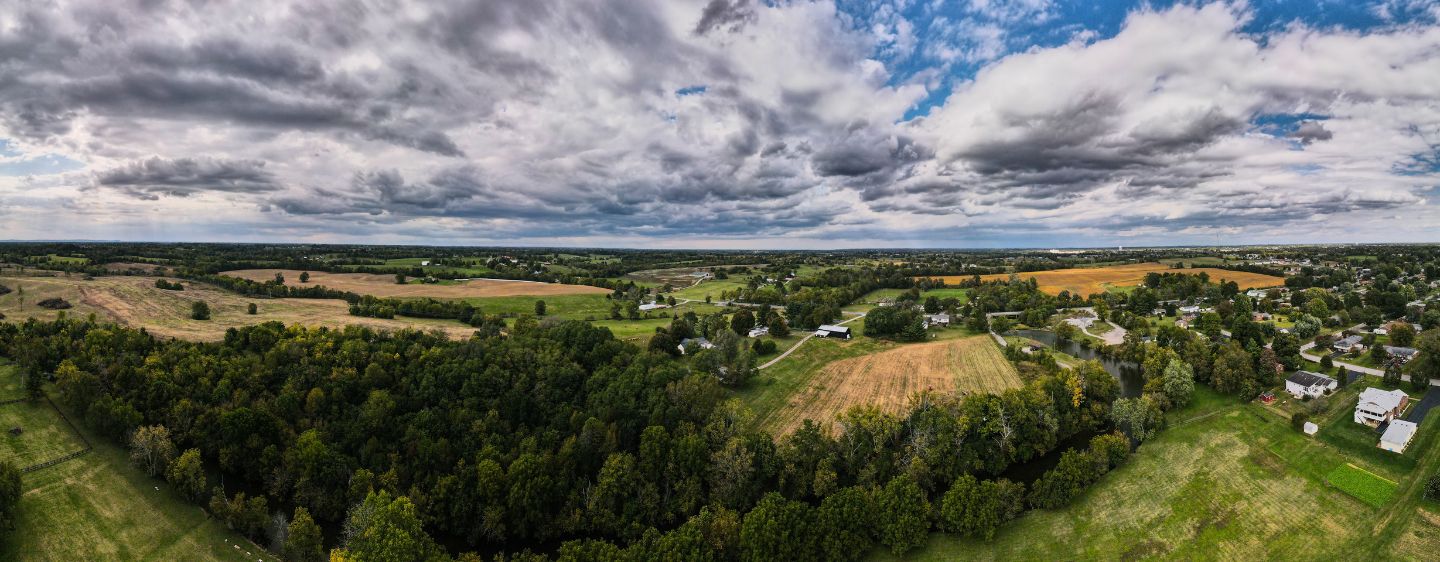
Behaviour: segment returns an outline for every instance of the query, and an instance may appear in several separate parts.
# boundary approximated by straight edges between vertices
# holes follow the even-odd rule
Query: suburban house
[[[1390,421],[1403,410],[1408,403],[1410,397],[1402,391],[1396,390],[1383,390],[1371,387],[1363,390],[1360,395],[1354,415],[1354,422],[1376,427],[1381,423]]]
[[[1403,420],[1395,420],[1390,423],[1380,439],[1379,448],[1396,453],[1402,453],[1417,431],[1417,424]]]
[[[1189,315],[1190,314],[1197,314],[1201,312],[1201,307],[1197,305],[1191,305],[1187,306],[1183,306],[1178,309],[1180,313]]]
[[[685,354],[687,347],[689,347],[693,344],[701,349],[712,349],[716,346],[707,339],[703,337],[698,338],[684,338],[678,346],[681,354]]]
[[[1381,326],[1383,327],[1378,327],[1374,329],[1371,333],[1378,335],[1388,335],[1388,328]]]
[[[1321,396],[1338,388],[1338,381],[1330,377],[1317,373],[1306,371],[1298,371],[1287,377],[1285,383],[1286,391],[1297,398],[1309,397],[1313,398]]]
[[[951,323],[951,318],[949,314],[943,313],[927,315],[926,320],[927,327],[939,325],[948,327]]]
[[[759,326],[751,329],[748,333],[748,337],[754,338],[763,336],[769,334],[769,328],[765,326]]]
[[[1268,321],[1272,319],[1272,316],[1268,313],[1261,312],[1257,312],[1252,315],[1252,320],[1257,322],[1264,321]]]
[[[820,325],[814,333],[815,337],[833,337],[845,339],[850,339],[851,333],[848,327],[836,325]]]
[[[1364,349],[1361,336],[1357,335],[1351,335],[1335,342],[1332,346],[1337,352],[1345,353]]]
[[[1402,364],[1406,363],[1418,355],[1419,351],[1415,348],[1394,346],[1385,345],[1384,348],[1389,357]]]

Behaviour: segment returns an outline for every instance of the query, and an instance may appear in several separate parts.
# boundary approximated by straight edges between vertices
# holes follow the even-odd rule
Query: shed
[[[850,339],[851,335],[850,328],[844,326],[834,325],[820,325],[814,333],[815,337],[832,337],[846,339]]]
[[[1396,453],[1402,453],[1414,436],[1418,424],[1403,420],[1392,420],[1380,439],[1379,448]]]
[[[1305,422],[1303,429],[1304,433],[1308,435],[1314,435],[1318,432],[1319,426],[1312,422]]]

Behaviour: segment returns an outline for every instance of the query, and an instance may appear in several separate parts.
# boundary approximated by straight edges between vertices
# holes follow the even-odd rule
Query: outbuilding
[[[850,328],[844,326],[834,325],[820,325],[814,333],[815,337],[833,338],[850,339],[851,335]]]
[[[1403,453],[1408,444],[1413,438],[1417,429],[1417,424],[1403,420],[1392,420],[1382,435],[1378,446],[1382,449],[1397,453]]]

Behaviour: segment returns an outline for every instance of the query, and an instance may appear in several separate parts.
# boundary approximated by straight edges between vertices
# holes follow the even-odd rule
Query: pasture
[[[37,301],[52,297],[61,297],[73,305],[64,314],[85,316],[94,313],[98,319],[147,330],[159,336],[198,341],[222,340],[226,329],[272,321],[311,326],[332,326],[359,325],[379,329],[439,329],[454,337],[468,337],[474,329],[454,321],[415,318],[380,319],[348,315],[348,303],[337,299],[254,299],[241,296],[206,284],[180,281],[186,287],[182,292],[154,288],[154,278],[129,276],[99,277],[89,280],[77,275],[62,276],[0,277],[0,283],[13,288],[11,293],[0,296],[0,310],[11,322],[30,317],[52,320],[62,312],[36,306]],[[205,301],[211,310],[211,320],[199,321],[190,319],[191,304],[195,301]],[[258,315],[248,315],[247,309],[250,303],[257,303]]]
[[[980,275],[983,281],[1007,280],[1012,274],[1023,280],[1035,278],[1041,291],[1054,295],[1066,291],[1082,297],[1113,290],[1124,291],[1142,283],[1147,273],[1181,273],[1195,275],[1206,273],[1212,282],[1235,281],[1242,289],[1276,287],[1284,284],[1284,278],[1260,274],[1201,267],[1182,269],[1174,269],[1163,264],[1153,262],[1094,268],[1080,268],[1005,274]],[[942,276],[947,284],[956,284],[974,276]]]
[[[1199,386],[1194,403],[1167,416],[1170,426],[1066,508],[1030,512],[1000,530],[992,542],[935,533],[921,550],[908,554],[907,560],[1164,559],[1283,560],[1354,559],[1426,560],[1440,547],[1440,505],[1421,498],[1424,479],[1440,468],[1440,454],[1429,440],[1411,445],[1424,450],[1420,464],[1400,477],[1393,498],[1381,507],[1355,498],[1329,483],[1329,476],[1344,465],[1363,466],[1350,453],[1292,430],[1286,418],[1253,403],[1245,405]],[[1335,402],[1324,416],[1345,416],[1351,404]],[[1422,433],[1440,431],[1434,415],[1421,428]],[[877,548],[870,557],[874,560],[893,560],[889,553]]]
[[[332,273],[311,271],[308,283],[302,284],[299,280],[301,270],[252,269],[223,272],[224,275],[262,282],[272,280],[278,272],[283,275],[287,285],[296,286],[320,285],[331,289],[381,297],[416,298],[420,297],[449,298],[524,296],[541,297],[555,295],[595,294],[604,295],[611,290],[592,286],[544,283],[527,281],[475,279],[441,284],[408,283],[396,284],[394,275],[363,273]]]
[[[161,560],[274,561],[279,559],[210,518],[198,506],[177,495],[163,479],[151,478],[129,464],[125,450],[103,438],[87,435],[95,449],[83,456],[25,474],[22,479],[23,492],[18,509],[18,520],[13,530],[0,529],[0,560],[70,561],[79,560]],[[0,458],[20,459],[57,452],[61,454],[79,449],[79,437],[66,426],[54,409],[44,402],[0,405],[6,428],[15,423],[26,429],[24,448],[15,445],[7,434],[0,448]],[[1,365],[0,376],[8,384],[18,377]]]
[[[825,425],[833,424],[838,415],[855,406],[872,405],[892,414],[898,414],[908,407],[912,395],[922,391],[974,393],[996,393],[1023,385],[1019,375],[988,336],[972,336],[964,338],[898,346],[891,349],[830,362],[818,370],[803,387],[789,397],[784,406],[759,419],[761,426],[777,435],[786,434],[798,428],[806,418]]]

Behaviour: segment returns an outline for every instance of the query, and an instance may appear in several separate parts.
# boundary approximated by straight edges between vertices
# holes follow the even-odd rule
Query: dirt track
[[[310,281],[304,284],[299,281],[301,270],[262,269],[224,271],[223,275],[264,282],[273,279],[277,272],[283,274],[287,285],[294,286],[320,285],[332,289],[382,297],[423,297],[446,298],[565,295],[572,294],[607,294],[609,290],[600,287],[507,280],[484,280],[480,279],[456,282],[452,284],[397,284],[393,275],[361,273],[342,273],[310,272]]]

